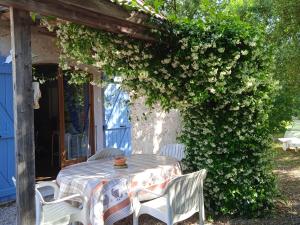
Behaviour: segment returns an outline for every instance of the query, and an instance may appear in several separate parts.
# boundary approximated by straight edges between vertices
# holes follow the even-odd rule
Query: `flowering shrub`
[[[234,18],[224,17],[220,19],[215,19],[202,21],[174,22],[167,27],[168,36],[160,36],[160,31],[152,30],[163,39],[155,43],[149,43],[131,39],[125,36],[100,31],[71,23],[61,22],[57,31],[58,38],[61,49],[61,66],[64,70],[73,67],[80,72],[73,80],[84,78],[83,65],[89,64],[105,71],[108,76],[116,74],[123,76],[123,87],[131,91],[134,96],[146,96],[149,105],[159,102],[165,111],[175,108],[180,111],[183,119],[183,131],[179,138],[186,146],[186,155],[185,164],[191,171],[208,168],[208,176],[205,183],[205,191],[206,205],[216,213],[227,214],[258,215],[272,206],[274,194],[276,190],[269,157],[270,139],[268,132],[268,115],[276,85],[270,72],[270,61],[269,53],[259,28],[255,28]]]

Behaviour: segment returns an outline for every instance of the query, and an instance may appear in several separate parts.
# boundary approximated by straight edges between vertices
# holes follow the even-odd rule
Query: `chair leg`
[[[133,225],[138,225],[138,218],[139,218],[137,214],[136,216],[134,212],[133,214]]]
[[[204,225],[205,217],[205,211],[204,202],[203,187],[203,181],[201,181],[200,190],[200,200],[199,204],[200,202],[199,207],[199,225]]]
[[[199,225],[204,225],[204,220],[202,215],[201,214],[200,212],[199,215]]]
[[[204,225],[205,218],[204,207],[205,206],[200,206],[199,215],[199,225]]]

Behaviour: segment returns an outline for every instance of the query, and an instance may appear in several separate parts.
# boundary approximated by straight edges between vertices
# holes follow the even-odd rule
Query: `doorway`
[[[53,179],[57,174],[60,168],[59,149],[59,116],[58,93],[58,88],[57,75],[58,69],[57,65],[53,64],[47,64],[43,65],[34,65],[34,75],[35,79],[39,81],[40,85],[41,97],[39,101],[39,108],[34,110],[35,152],[36,172],[36,176],[37,180],[46,180]]]
[[[69,80],[68,73],[63,75],[56,64],[34,65],[34,78],[39,81],[40,85],[41,97],[39,101],[39,108],[34,111],[35,134],[36,180],[46,180],[55,179],[60,169],[69,165],[85,161],[87,157],[94,153],[94,126],[93,103],[93,96],[92,87],[89,83],[77,85],[75,84],[70,84]]]
[[[58,82],[59,86],[59,101],[60,115],[60,155],[61,167],[64,167],[73,164],[85,161],[91,155],[95,153],[94,124],[94,104],[93,89],[92,85],[88,82],[81,84],[69,83],[70,74],[67,73],[62,76],[59,76]]]

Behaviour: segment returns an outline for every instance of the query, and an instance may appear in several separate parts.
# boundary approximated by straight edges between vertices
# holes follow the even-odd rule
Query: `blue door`
[[[129,98],[128,94],[120,89],[120,84],[114,83],[110,83],[106,88],[104,92],[105,122],[104,130],[105,132],[105,143],[106,147],[118,148],[124,151],[127,156],[131,153],[131,126],[129,118],[130,113],[129,110]]]
[[[0,201],[7,201],[15,198],[15,189],[11,179],[15,174],[14,136],[13,121],[13,100],[12,77],[12,72],[11,63],[9,64],[4,63],[5,61],[5,57],[0,56]]]

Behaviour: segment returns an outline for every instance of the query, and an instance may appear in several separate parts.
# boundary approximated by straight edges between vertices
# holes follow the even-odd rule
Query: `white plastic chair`
[[[169,144],[162,147],[159,153],[159,155],[172,157],[178,159],[176,160],[180,161],[184,158],[185,154],[184,155],[185,146],[182,144]]]
[[[158,195],[146,189],[144,190],[139,190],[134,194],[133,201],[134,212],[133,217],[133,225],[138,225],[138,217],[143,214],[148,214],[162,221],[168,225],[172,225],[176,223],[184,220],[192,216],[194,213],[199,212],[199,224],[204,225],[205,216],[204,211],[203,183],[207,173],[205,169],[203,170],[174,178],[169,184],[166,189],[164,195],[159,197],[155,199],[144,203],[140,203],[138,196],[138,194],[140,191],[152,193],[152,194],[157,196]]]
[[[83,197],[78,194],[71,195],[63,198],[58,199],[59,188],[55,182],[51,181],[44,181],[36,184],[35,189],[36,195],[35,193],[36,211],[36,225],[53,225],[51,224],[60,225],[66,225],[73,222],[80,222],[84,225],[88,225],[89,222],[88,215],[87,201]],[[46,201],[39,190],[39,188],[50,187],[53,189],[54,200],[50,201]],[[66,201],[71,201],[78,202],[79,198],[81,201],[81,208],[75,207]],[[12,179],[16,186],[16,181],[14,177]]]
[[[92,156],[87,159],[87,161],[99,160],[99,159],[115,157],[115,156],[119,156],[124,155],[124,152],[122,150],[115,148],[105,148],[101,150],[102,151],[97,152]]]

